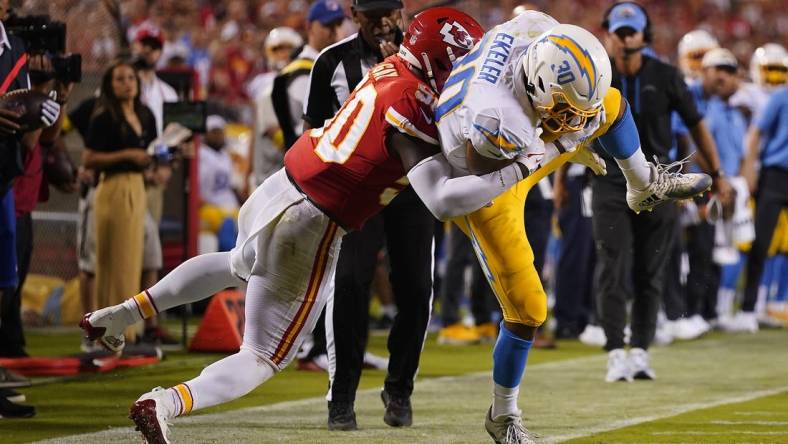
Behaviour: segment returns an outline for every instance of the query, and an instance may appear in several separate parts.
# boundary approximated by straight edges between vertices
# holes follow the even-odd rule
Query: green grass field
[[[556,350],[533,350],[521,391],[521,406],[527,427],[543,442],[683,442],[751,442],[756,443],[788,442],[788,330],[769,330],[756,335],[712,335],[704,339],[652,350],[658,381],[606,384],[603,380],[606,355],[573,341],[561,342]],[[414,398],[414,428],[394,430],[382,423],[383,408],[378,397],[384,374],[379,371],[365,371],[356,403],[360,431],[347,433],[325,431],[325,375],[287,370],[240,400],[174,420],[173,442],[315,442],[319,443],[420,442],[471,443],[489,441],[482,424],[489,403],[491,356],[491,345],[461,347],[439,346],[431,337],[425,348]],[[218,359],[220,355],[171,353],[157,365],[40,384],[24,390],[29,402],[38,408],[38,417],[26,420],[0,420],[0,443],[15,443],[49,439],[54,442],[140,442],[126,418],[127,408],[140,394],[157,385],[169,386],[194,377],[203,367]],[[29,349],[33,355],[65,354],[77,352],[78,332],[53,333],[35,332],[28,334]],[[371,351],[385,355],[385,337],[372,336]]]

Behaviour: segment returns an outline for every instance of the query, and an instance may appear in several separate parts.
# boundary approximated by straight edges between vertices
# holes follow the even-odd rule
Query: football
[[[22,128],[22,132],[32,131],[41,128],[45,126],[41,119],[41,110],[43,103],[50,98],[45,94],[34,90],[21,89],[9,92],[0,97],[0,109],[4,109],[14,111],[20,114],[17,122]]]

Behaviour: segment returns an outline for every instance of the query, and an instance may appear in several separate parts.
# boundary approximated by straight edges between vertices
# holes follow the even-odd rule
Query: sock
[[[494,384],[494,392],[493,405],[491,415],[493,419],[503,416],[515,414],[520,411],[517,404],[519,395],[519,386],[511,388],[504,387],[498,384]]]
[[[230,252],[221,252],[201,255],[190,259],[180,265],[152,287],[133,298],[138,303],[144,303],[144,294],[148,296],[154,309],[158,312],[177,306],[198,301],[211,296],[217,292],[230,287],[237,287],[245,284],[242,280],[232,273],[230,266]],[[142,309],[142,313],[146,319],[154,314]],[[133,300],[129,305],[133,307]]]
[[[505,415],[518,414],[517,402],[520,382],[524,373],[529,350],[532,345],[533,341],[522,339],[507,330],[503,322],[501,322],[499,333],[493,353],[493,378],[494,384],[492,414],[493,419]]]
[[[651,169],[641,148],[629,157],[625,159],[615,159],[630,186],[637,190],[641,190],[647,187],[651,180]]]
[[[239,352],[218,361],[205,368],[198,377],[169,389],[177,402],[173,417],[183,415],[195,410],[206,408],[239,398],[252,390],[272,377],[275,372],[273,367],[266,361],[258,358],[256,354],[243,347]]]

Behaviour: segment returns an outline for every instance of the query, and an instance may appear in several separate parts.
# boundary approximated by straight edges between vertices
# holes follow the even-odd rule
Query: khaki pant
[[[103,175],[96,190],[95,201],[96,250],[96,277],[95,282],[98,307],[105,307],[117,304],[139,293],[143,258],[144,224],[146,209],[146,196],[142,173],[116,173],[111,175]]]

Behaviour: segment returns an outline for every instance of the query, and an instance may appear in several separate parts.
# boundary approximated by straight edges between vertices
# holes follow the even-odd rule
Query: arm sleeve
[[[325,61],[325,54],[321,54],[315,62],[310,73],[307,91],[304,101],[303,106],[304,113],[303,118],[311,127],[318,128],[324,125],[325,120],[330,119],[334,114],[333,104],[336,100],[336,95],[331,86],[332,73]]]
[[[698,111],[694,98],[677,69],[672,69],[668,91],[671,108],[679,114],[687,128],[695,127],[703,118]]]
[[[755,125],[762,134],[770,134],[777,124],[780,113],[782,111],[788,112],[788,110],[780,110],[783,101],[780,100],[780,94],[773,94],[764,107],[756,121]]]
[[[96,151],[112,151],[110,143],[110,135],[111,127],[115,128],[108,112],[104,112],[92,118],[88,129],[85,144],[87,148]]]
[[[425,205],[435,217],[443,221],[476,211],[489,203],[523,178],[522,172],[517,163],[512,163],[501,169],[484,175],[468,175],[456,177],[452,175],[452,168],[448,161],[443,154],[437,154],[421,161],[408,172],[407,176],[410,183]]]
[[[627,159],[633,155],[640,147],[640,143],[638,131],[629,107],[628,103],[624,101],[626,108],[622,117],[614,122],[605,133],[598,138],[601,145],[609,155],[616,159]]]
[[[531,122],[519,108],[507,107],[487,108],[477,112],[473,118],[468,137],[476,151],[483,156],[495,159],[512,159],[522,152],[531,142],[533,135],[525,126]]]
[[[395,129],[403,133],[416,138],[433,145],[439,145],[437,128],[434,123],[434,113],[427,99],[419,100],[413,91],[405,91],[402,98],[396,102],[387,109],[385,116],[386,121]],[[428,91],[423,94],[431,94]]]

